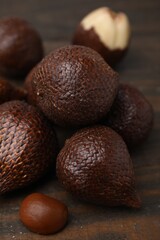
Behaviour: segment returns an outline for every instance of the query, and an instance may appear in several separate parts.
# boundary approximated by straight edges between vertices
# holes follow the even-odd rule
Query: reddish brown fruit
[[[33,193],[25,198],[22,203],[20,209],[20,218],[23,223],[27,228],[33,232],[46,235],[54,233],[62,229],[65,225],[67,221],[68,217],[68,210],[66,206],[61,202],[60,201],[46,195],[38,193]]]
[[[85,31],[81,25],[78,25],[76,29],[76,31],[72,41],[73,44],[85,46],[89,47],[93,49],[99,53],[105,60],[109,65],[113,67],[123,59],[126,54],[128,50],[128,46],[124,49],[123,50],[119,49],[111,50],[104,45],[101,41],[99,37],[95,32],[93,28],[92,28],[89,30]]]
[[[57,146],[56,137],[52,127],[43,115],[35,108],[31,106],[24,102],[18,101],[11,101],[0,105],[0,172],[0,194],[8,192],[25,186],[35,181],[41,177],[48,169],[54,161],[56,156]]]
[[[4,79],[1,78],[0,81],[0,104],[1,104],[7,101],[14,100],[22,100],[26,99],[26,92],[23,88],[19,88],[14,86],[8,81]]]
[[[40,62],[32,73],[30,83],[32,86],[28,92],[30,97],[35,99],[37,105],[49,119],[53,121],[57,124],[63,126],[69,125],[74,126],[86,125],[89,124],[94,123],[101,119],[110,108],[117,92],[118,84],[118,74],[109,67],[100,55],[93,50],[89,48],[78,46],[67,46],[58,49],[51,53]]]
[[[117,13],[106,7],[103,7],[96,9],[83,18],[81,22],[78,25],[75,31],[72,42],[74,44],[86,46],[91,48],[95,50],[101,54],[108,64],[113,66],[120,62],[123,58],[128,50],[129,46],[131,31],[129,20],[126,14],[122,12]]]
[[[5,18],[0,20],[0,72],[2,75],[13,76],[19,76],[27,74],[31,68],[32,69],[42,58],[43,56],[43,48],[41,39],[37,31],[26,21],[22,19],[15,17]]]
[[[120,136],[110,128],[103,126],[97,126],[95,127],[86,128],[79,131],[66,141],[65,145],[58,155],[57,162],[57,176],[60,181],[69,192],[81,199],[98,204],[101,204],[109,206],[114,206],[125,205],[129,207],[138,208],[140,207],[140,200],[136,192],[134,174],[132,163],[126,145]]]
[[[148,136],[152,127],[153,123],[153,110],[151,105],[141,92],[137,89],[133,87],[126,84],[120,84],[118,93],[113,105],[105,121],[106,124],[112,128],[121,135],[128,146],[131,147],[135,145],[137,145],[143,142]]]

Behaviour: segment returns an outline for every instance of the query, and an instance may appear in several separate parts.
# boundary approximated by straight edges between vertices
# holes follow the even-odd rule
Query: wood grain
[[[120,0],[118,1],[108,1],[109,6],[116,10],[123,10],[128,14],[132,25],[132,41],[130,49],[126,58],[117,68],[123,82],[131,83],[143,92],[152,104],[155,112],[153,131],[145,143],[131,153],[134,165],[137,182],[137,187],[140,193],[143,204],[142,209],[136,210],[121,208],[106,208],[84,203],[77,200],[67,193],[53,177],[49,176],[39,182],[31,187],[0,197],[0,240],[7,240],[13,239],[18,240],[36,240],[40,239],[71,240],[133,240],[160,240],[160,69],[159,65],[160,61],[160,0],[132,1]],[[95,1],[91,0],[69,0],[53,1],[47,0],[43,1],[35,0],[20,1],[22,0],[1,0],[0,13],[0,17],[9,16],[17,16],[22,17],[30,21],[39,31],[43,39],[46,53],[58,47],[69,43],[77,23],[84,15],[93,9],[107,4],[104,0]],[[19,205],[24,197],[31,192],[42,192],[50,195],[62,200],[68,205],[70,214],[68,225],[63,231],[58,233],[53,236],[42,236],[31,233],[20,223],[18,216]]]

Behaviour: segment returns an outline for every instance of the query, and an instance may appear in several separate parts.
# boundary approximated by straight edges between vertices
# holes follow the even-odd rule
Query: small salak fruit
[[[12,77],[19,76],[24,76],[42,59],[43,55],[43,46],[41,38],[39,34],[30,23],[23,19],[16,17],[12,17],[8,18],[2,18],[0,21],[0,74],[6,76]]]
[[[122,136],[122,137],[126,143],[129,148],[136,146],[144,142],[147,138],[152,128],[153,124],[153,110],[151,105],[147,99],[145,97],[139,90],[134,87],[127,84],[120,84],[118,93],[113,104],[109,113],[105,119],[104,118],[104,123],[109,126]]]
[[[127,147],[121,136],[111,129],[105,126],[97,126],[81,129],[70,138],[66,141],[65,145],[60,152],[57,159],[57,175],[59,180],[68,191],[79,198],[89,202],[109,206],[115,206],[124,205],[135,208],[139,208],[141,204],[139,197],[135,189],[135,181],[134,172],[131,159],[127,149]]]
[[[35,107],[31,106],[24,102],[20,101],[10,101],[0,105],[0,194],[12,191],[13,190],[24,187],[32,183],[37,180],[46,173],[50,166],[54,165],[55,160],[57,151],[57,140],[52,126],[41,112],[38,111]]]
[[[44,58],[34,69],[28,76],[26,85],[28,93],[28,98],[37,105],[46,116],[52,121],[58,125],[63,126],[82,126],[95,123],[105,116],[106,112],[108,112],[113,102],[118,90],[118,75],[104,60],[97,52],[89,48],[82,46],[77,46],[67,46],[57,49]]]
[[[108,64],[112,66],[116,65],[125,55],[129,47],[130,40],[131,36],[131,29],[130,25],[129,20],[126,14],[122,12],[117,13],[106,7],[102,7],[93,11],[83,18],[81,22],[78,25],[76,29],[72,40],[73,44],[86,46],[92,48],[101,54]]]

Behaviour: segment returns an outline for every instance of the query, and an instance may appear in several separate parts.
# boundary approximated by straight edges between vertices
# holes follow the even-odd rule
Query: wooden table
[[[90,11],[98,7],[106,5],[108,3],[110,7],[116,10],[123,10],[128,14],[132,25],[133,35],[131,47],[127,56],[117,69],[121,77],[121,81],[132,84],[142,91],[153,105],[155,113],[155,119],[153,131],[145,144],[131,154],[134,164],[137,182],[137,187],[140,193],[143,203],[142,209],[136,210],[121,208],[106,208],[83,203],[73,198],[70,194],[66,193],[56,180],[51,177],[46,178],[29,188],[4,196],[0,198],[0,240],[27,240],[48,239],[61,240],[154,240],[160,240],[160,64],[160,0],[148,0],[142,1],[136,0],[126,1],[128,0],[109,1],[101,0],[97,1],[89,0],[53,0],[55,1],[47,0],[43,1],[37,0],[26,0],[28,1],[16,0],[12,1],[6,0],[1,0],[0,9],[0,17],[14,15],[25,18],[31,22],[40,32],[44,41],[45,49],[47,53],[59,46],[69,43],[76,25],[83,16]],[[24,197],[31,192],[42,192],[50,195],[62,200],[68,205],[70,214],[68,225],[63,231],[58,233],[53,236],[42,236],[29,232],[20,222],[18,216],[19,205]]]

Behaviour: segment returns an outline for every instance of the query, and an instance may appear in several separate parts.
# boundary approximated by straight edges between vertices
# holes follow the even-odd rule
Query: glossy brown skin
[[[1,104],[7,101],[14,100],[25,100],[27,96],[26,90],[22,88],[19,88],[14,86],[7,80],[0,78],[0,104]]]
[[[125,144],[121,137],[111,129],[104,126],[94,126],[96,127],[85,128],[79,131],[66,141],[65,145],[58,155],[57,162],[57,175],[59,180],[69,192],[81,199],[85,200],[89,202],[109,206],[115,206],[124,205],[135,208],[139,208],[141,204],[135,189],[135,181],[133,168],[129,153]]]
[[[119,49],[111,50],[104,45],[99,37],[96,33],[93,27],[89,30],[85,30],[81,24],[79,24],[76,29],[73,37],[72,42],[73,44],[80,45],[92,48],[100,54],[110,66],[114,67],[116,65],[123,59],[126,54],[128,50],[128,47],[123,49]]]
[[[25,186],[30,184],[38,179],[45,174],[48,169],[53,163],[55,160],[57,149],[57,142],[55,134],[53,128],[43,115],[35,107],[31,106],[24,102],[20,101],[11,101],[0,105],[0,138],[1,142],[0,149],[0,194],[8,192]]]
[[[32,92],[28,91],[30,97],[35,96],[37,106],[41,109],[48,118],[61,126],[81,126],[91,124],[96,122],[103,117],[110,108],[116,95],[118,87],[118,74],[111,69],[106,63],[101,56],[92,49],[80,46],[66,46],[56,50],[43,59],[37,66],[31,75]]]
[[[56,232],[60,230],[66,225],[68,217],[68,210],[66,206],[61,202],[60,201],[46,195],[39,193],[33,193],[25,198],[22,203],[20,207],[20,219],[27,228],[31,231],[37,233],[46,235],[55,233]]]
[[[0,74],[7,76],[21,76],[25,75],[42,59],[43,55],[43,48],[41,39],[39,33],[26,21],[22,19],[15,17],[5,18],[0,20]]]
[[[126,84],[120,84],[118,93],[113,105],[109,113],[104,121],[104,123],[105,123],[112,128],[121,135],[126,143],[130,148],[134,146],[142,143],[148,136],[152,128],[153,124],[153,110],[151,105],[141,92],[137,89],[133,87]]]

